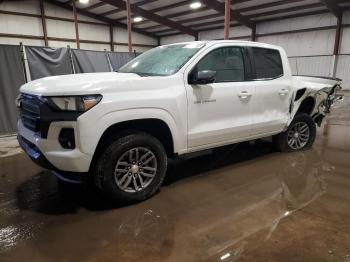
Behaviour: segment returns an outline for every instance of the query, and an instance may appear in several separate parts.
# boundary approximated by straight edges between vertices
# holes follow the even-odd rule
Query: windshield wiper
[[[135,74],[142,77],[143,75],[139,73],[133,72],[120,72],[116,70],[115,72],[120,73],[124,73],[124,74],[128,73],[131,74]]]
[[[141,77],[156,76],[164,76],[166,75],[151,73],[135,72],[119,72],[121,73],[125,73],[136,74]],[[117,72],[119,71],[114,71]]]
[[[153,73],[149,73],[137,72],[138,73],[134,72],[137,74],[143,77],[146,76],[146,77],[149,76],[165,76],[165,75]]]

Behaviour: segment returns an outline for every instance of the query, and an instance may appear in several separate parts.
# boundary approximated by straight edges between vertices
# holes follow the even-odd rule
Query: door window
[[[244,67],[244,62],[241,47],[222,47],[224,48],[219,48],[212,51],[199,61],[196,67],[197,71],[208,70],[216,71],[216,78],[215,82],[227,82],[244,81],[245,76]]]
[[[278,50],[262,48],[257,48],[253,47],[252,49],[253,57],[253,61],[255,65],[256,76],[255,79],[268,79],[277,78],[283,75],[283,68],[281,59],[280,54]]]

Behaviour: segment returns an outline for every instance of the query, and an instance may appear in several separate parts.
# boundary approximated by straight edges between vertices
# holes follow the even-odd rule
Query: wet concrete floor
[[[296,153],[276,153],[269,142],[244,143],[237,146],[226,147],[193,159],[172,162],[166,180],[159,193],[147,201],[130,206],[119,206],[111,204],[97,192],[91,192],[80,186],[61,187],[53,175],[37,167],[22,153],[0,158],[0,261],[212,261],[350,261],[350,97],[346,97],[333,111],[320,129],[313,149]]]

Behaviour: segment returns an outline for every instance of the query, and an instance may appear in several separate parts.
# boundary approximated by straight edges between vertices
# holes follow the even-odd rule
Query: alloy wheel
[[[157,159],[154,153],[149,149],[145,147],[137,147],[129,150],[122,154],[119,158],[115,167],[114,177],[117,185],[120,189],[124,191],[129,193],[133,193],[138,192],[146,188],[153,180],[156,174],[157,170]]]
[[[289,129],[287,137],[287,141],[290,148],[297,150],[301,149],[308,143],[310,136],[310,129],[308,125],[306,123],[302,122],[297,122]]]

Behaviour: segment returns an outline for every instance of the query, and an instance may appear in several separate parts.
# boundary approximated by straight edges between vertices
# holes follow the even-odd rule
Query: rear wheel
[[[115,201],[128,202],[134,202],[141,201],[150,197],[158,190],[164,179],[167,167],[167,156],[161,143],[154,137],[144,133],[134,133],[117,139],[106,149],[97,162],[95,176],[96,185],[111,198]]]
[[[310,148],[313,144],[316,136],[316,127],[315,123],[311,117],[307,114],[297,114],[293,120],[286,131],[279,134],[273,137],[273,141],[277,149],[281,151],[288,152],[297,151],[306,149]]]

